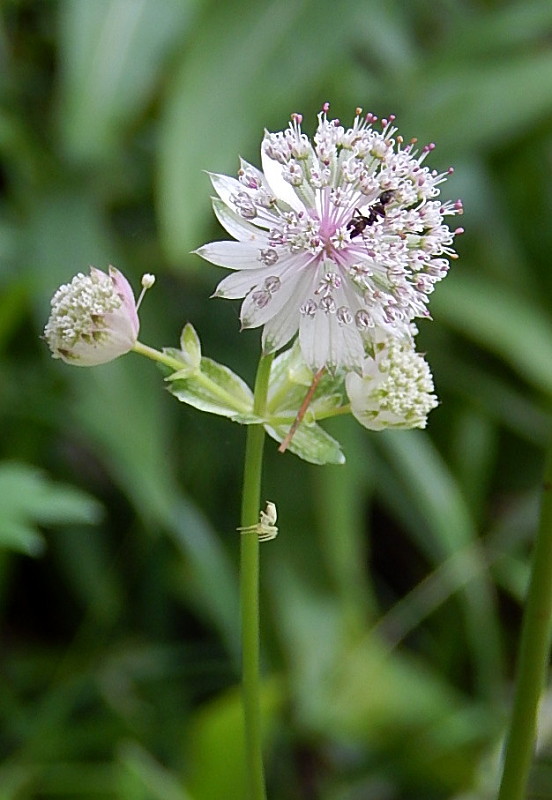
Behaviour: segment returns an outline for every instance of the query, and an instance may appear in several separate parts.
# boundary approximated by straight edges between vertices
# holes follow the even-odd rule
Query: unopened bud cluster
[[[356,419],[365,427],[375,431],[387,428],[425,428],[429,412],[438,405],[430,369],[424,357],[415,351],[412,343],[389,340],[379,351],[373,359],[366,358],[362,377],[355,373],[349,373],[346,378],[346,386],[351,405],[351,410]]]
[[[56,292],[51,301],[51,314],[44,332],[44,336],[55,358],[60,358],[70,364],[81,366],[92,366],[108,362],[132,349],[136,342],[139,330],[139,321],[133,292],[126,278],[115,267],[109,267],[108,274],[91,266],[89,275],[79,274],[68,284],[62,285]]]

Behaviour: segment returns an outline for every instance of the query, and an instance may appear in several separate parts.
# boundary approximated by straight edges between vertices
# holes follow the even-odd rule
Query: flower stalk
[[[523,618],[514,702],[505,752],[503,770],[498,800],[524,800],[536,737],[539,700],[544,687],[549,653],[552,613],[552,441],[549,446],[544,475],[540,522],[534,549],[531,575],[526,605]]]
[[[248,795],[251,800],[266,800],[262,752],[260,699],[260,656],[259,569],[259,539],[256,533],[243,531],[241,535],[240,591],[242,651],[242,680]],[[265,434],[262,424],[248,425],[245,458],[242,497],[241,526],[246,529],[254,526],[257,521],[261,502],[260,492],[261,488],[262,464]],[[261,357],[258,368],[254,393],[254,413],[262,418],[266,411],[270,370],[273,355]]]

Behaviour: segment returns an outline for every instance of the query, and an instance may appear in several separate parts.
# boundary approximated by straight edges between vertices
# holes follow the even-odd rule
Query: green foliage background
[[[282,129],[292,111],[301,111],[309,131],[324,100],[347,123],[359,105],[380,115],[396,112],[402,134],[437,143],[431,166],[457,169],[444,191],[464,199],[466,235],[457,242],[461,257],[432,299],[433,322],[420,333],[441,400],[426,432],[370,434],[348,420],[330,426],[348,454],[345,467],[311,467],[268,446],[263,494],[278,503],[280,536],[262,547],[266,749],[270,800],[471,800],[492,797],[508,704],[552,396],[552,44],[552,6],[548,0],[488,1],[287,0],[4,0],[0,7],[0,416],[1,799],[240,800],[244,797],[238,689],[237,534],[244,429],[182,406],[169,396],[155,367],[133,355],[91,370],[72,369],[51,359],[40,337],[53,290],[89,265],[116,264],[138,288],[142,272],[155,272],[158,279],[143,308],[141,339],[154,346],[175,345],[186,320],[199,330],[205,352],[251,380],[258,355],[258,332],[238,333],[238,305],[207,299],[223,273],[188,252],[220,234],[210,212],[207,170],[235,173],[238,154],[257,164],[263,128]],[[552,798],[552,773],[546,761],[552,718],[544,703],[541,753],[533,771],[531,797]]]

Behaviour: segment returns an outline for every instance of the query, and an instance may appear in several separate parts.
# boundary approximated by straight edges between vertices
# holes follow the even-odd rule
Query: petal
[[[284,305],[266,323],[263,331],[262,340],[263,351],[268,353],[278,350],[286,344],[295,334],[299,327],[301,315],[299,309],[305,298],[312,288],[312,276],[308,271],[304,271],[295,285],[295,290],[294,302],[289,301]]]
[[[123,302],[123,307],[128,324],[129,329],[133,332],[134,339],[137,338],[139,330],[139,320],[137,311],[135,298],[131,287],[125,276],[117,269],[110,265],[109,268],[109,276],[111,277],[115,290]]]
[[[282,200],[286,203],[294,210],[298,212],[305,211],[305,206],[289,183],[282,177],[283,167],[280,163],[272,159],[261,148],[261,157],[264,174],[272,192],[279,200]]]
[[[291,304],[287,304],[273,317],[266,323],[263,329],[262,342],[263,353],[269,353],[277,351],[286,345],[296,333],[299,327],[300,315],[298,308],[294,308]]]
[[[329,314],[318,308],[313,316],[303,315],[300,320],[299,337],[302,353],[308,365],[315,371],[325,366],[332,371],[342,368],[356,371],[361,369],[364,357],[364,350],[361,337],[354,323],[346,324],[340,323],[335,314]]]
[[[311,266],[312,256],[305,259],[304,255],[296,255],[281,261],[276,265],[265,268],[264,279],[274,276],[279,278],[281,282],[280,289],[271,292],[270,300],[261,308],[253,296],[253,292],[246,297],[240,311],[240,317],[242,324],[242,328],[253,328],[264,324],[281,310],[285,305],[289,305],[292,311],[299,316],[299,309],[312,282],[314,272]],[[259,285],[259,291],[263,287]]]
[[[260,267],[259,254],[259,247],[255,245],[243,242],[237,242],[225,240],[205,244],[193,252],[199,255],[206,260],[216,265],[236,270],[258,269]]]
[[[218,198],[213,198],[212,203],[215,214],[219,222],[226,230],[229,234],[239,241],[250,242],[259,242],[262,246],[266,241],[266,233],[253,224],[237,214]]]
[[[261,185],[262,184],[265,188],[268,188],[268,185],[265,179],[264,175],[261,170],[260,170],[242,157],[240,157],[240,166],[241,170],[245,171],[249,171],[253,173]]]
[[[267,192],[272,193],[269,185],[262,171],[242,158],[240,156],[240,166],[243,171],[247,171],[252,173],[255,177],[259,183]]]
[[[245,270],[236,272],[229,275],[218,284],[213,296],[228,299],[232,299],[243,298],[254,288],[261,283],[268,275],[266,266],[255,270]]]
[[[236,179],[222,174],[207,172],[208,175],[217,194],[225,204],[232,206],[231,196],[243,191],[249,191]]]

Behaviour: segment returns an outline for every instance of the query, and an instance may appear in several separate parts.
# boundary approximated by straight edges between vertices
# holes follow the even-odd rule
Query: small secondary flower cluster
[[[400,351],[398,370],[411,360],[405,374],[418,373],[422,357],[414,352],[415,318],[428,317],[427,303],[435,284],[447,274],[450,258],[457,257],[452,247],[454,235],[463,229],[449,230],[444,217],[462,214],[462,202],[439,202],[439,186],[453,170],[440,173],[425,166],[424,161],[435,145],[429,144],[417,151],[413,140],[405,144],[394,124],[394,115],[380,121],[358,109],[352,127],[345,129],[337,119],[327,119],[327,103],[319,115],[313,144],[301,130],[301,115],[293,114],[288,128],[280,133],[265,132],[261,150],[263,172],[242,160],[237,180],[217,173],[210,176],[218,197],[213,199],[214,212],[222,225],[237,241],[211,242],[195,251],[210,263],[236,270],[220,282],[214,296],[244,299],[240,315],[243,329],[263,326],[263,351],[270,354],[286,345],[298,333],[302,356],[313,372],[321,370],[352,372],[371,380],[384,362],[376,356],[384,341],[401,340],[401,348],[391,347],[386,362]],[[406,415],[404,427],[423,426],[426,418],[418,410],[437,405],[427,364],[423,381],[411,383],[413,413]],[[357,415],[370,428],[368,417]],[[346,385],[359,387],[352,378]]]

